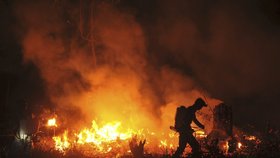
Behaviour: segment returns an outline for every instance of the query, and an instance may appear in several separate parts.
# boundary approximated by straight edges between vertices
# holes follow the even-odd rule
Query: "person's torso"
[[[183,125],[184,129],[192,129],[191,126],[191,124],[194,119],[195,115],[195,111],[190,107],[189,107],[187,108],[186,109],[184,118],[184,122]]]

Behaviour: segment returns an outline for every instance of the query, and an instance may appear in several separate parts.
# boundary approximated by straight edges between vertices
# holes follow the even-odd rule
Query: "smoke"
[[[190,105],[198,97],[202,97],[204,93],[207,98],[218,98],[233,106],[236,123],[240,124],[244,121],[257,124],[272,120],[279,120],[276,112],[279,93],[279,52],[279,30],[277,8],[280,4],[275,1],[245,1],[226,2],[217,0],[209,2],[200,0],[194,1],[155,1],[150,7],[150,3],[121,1],[117,3],[102,1],[65,1],[17,1],[15,9],[17,17],[22,25],[18,30],[22,38],[24,61],[34,63],[39,69],[50,98],[62,115],[68,118],[81,120],[88,122],[93,119],[99,119],[103,121],[120,120],[126,120],[128,125],[142,126],[144,122],[152,122],[150,126],[161,125],[166,127],[173,122],[176,107],[180,104]],[[214,99],[208,99],[212,106],[220,102]],[[207,108],[205,113],[210,114]],[[255,120],[256,116],[260,120]]]
[[[203,1],[181,1],[179,0],[175,2],[165,1],[161,2],[161,7],[157,12],[159,16],[157,24],[158,36],[158,47],[163,48],[168,56],[174,57],[172,66],[181,71],[191,70],[190,72],[195,81],[212,95],[225,101],[226,103],[234,106],[235,114],[235,120],[240,124],[244,123],[262,124],[269,120],[276,120],[277,115],[272,109],[278,108],[276,96],[280,94],[276,87],[279,87],[279,63],[277,60],[279,57],[279,27],[277,19],[279,10],[275,9],[280,4],[275,1],[236,1],[232,2],[218,1],[209,2]],[[261,118],[258,120],[254,119],[257,117]]]
[[[65,119],[65,124],[75,122],[77,123],[71,127],[79,127],[81,122],[89,123],[94,119],[100,122],[117,121],[123,122],[123,126],[135,129],[143,128],[157,129],[161,127],[168,130],[169,125],[173,125],[176,107],[181,104],[191,105],[197,97],[206,96],[210,105],[215,106],[219,101],[208,97],[207,93],[202,91],[196,84],[192,77],[185,74],[181,71],[173,68],[168,65],[157,65],[151,60],[147,45],[147,36],[142,27],[132,14],[120,9],[109,3],[104,2],[84,1],[79,2],[77,1],[70,2],[60,1],[38,1],[34,2],[24,1],[16,3],[16,10],[17,16],[23,27],[25,32],[21,32],[24,61],[34,63],[39,69],[45,85],[49,97],[56,108],[57,114]],[[206,128],[211,129],[211,120],[204,119],[202,114],[200,117],[206,122]],[[170,44],[175,41],[169,41],[167,46],[174,47]],[[204,112],[209,114],[209,109],[205,109]]]

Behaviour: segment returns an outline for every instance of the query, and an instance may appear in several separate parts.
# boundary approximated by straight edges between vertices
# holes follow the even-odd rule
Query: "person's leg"
[[[176,151],[173,155],[172,157],[175,158],[179,158],[183,153],[185,149],[187,142],[187,137],[186,133],[180,133],[179,138],[179,146],[178,146]]]
[[[200,157],[201,153],[201,150],[200,145],[193,135],[191,133],[187,135],[187,140],[190,145],[192,149],[192,153],[194,156],[195,158],[195,156]]]

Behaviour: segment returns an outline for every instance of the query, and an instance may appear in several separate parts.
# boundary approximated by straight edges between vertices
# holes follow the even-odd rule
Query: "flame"
[[[229,148],[229,142],[227,140],[223,146],[225,152],[227,155]]]
[[[240,142],[238,142],[238,149],[241,149],[242,145],[242,143]]]
[[[57,127],[56,120],[55,118],[51,118],[53,119],[49,119],[47,123],[47,126],[52,127]]]
[[[251,140],[256,140],[256,136],[250,135],[252,136],[246,136],[245,139],[248,140],[253,141]]]
[[[160,143],[159,147],[167,148],[166,147],[168,146],[167,141],[168,140],[161,140]]]
[[[90,128],[85,128],[75,133],[74,132],[74,137],[69,138],[68,130],[67,132],[66,130],[62,136],[57,136],[53,137],[53,139],[55,143],[55,149],[59,151],[64,152],[68,150],[71,146],[80,145],[80,146],[88,144],[95,146],[99,151],[104,152],[109,152],[112,150],[112,146],[107,145],[114,142],[128,140],[130,137],[131,139],[134,134],[140,133],[138,131],[134,131],[130,129],[126,130],[121,130],[121,122],[112,122],[108,123],[101,127],[100,128],[94,119],[92,122],[92,127]]]
[[[173,150],[175,146],[172,144],[176,144],[178,139],[176,133],[172,132],[168,133],[158,133],[147,130],[141,129],[142,130],[124,129],[122,127],[122,123],[119,121],[115,121],[107,123],[102,126],[98,125],[94,119],[92,122],[91,128],[85,128],[81,130],[74,132],[70,133],[66,130],[62,135],[53,137],[54,144],[55,150],[65,153],[72,147],[78,147],[82,148],[89,145],[101,153],[108,153],[117,147],[123,148],[126,152],[131,150],[125,148],[124,146],[127,146],[127,142],[131,139],[136,135],[143,138],[147,138],[152,140],[153,144],[149,143],[152,141],[147,141],[147,145],[153,146],[153,148]],[[197,130],[194,135],[198,138],[204,138],[207,136],[203,130]],[[158,149],[150,149],[155,151]]]
[[[145,146],[150,149],[148,150],[157,152],[164,148],[165,151],[175,149],[173,144],[177,144],[178,139],[174,133],[174,132],[170,131],[170,133],[158,133],[151,131],[142,129],[138,130],[127,128],[129,129],[123,129],[121,121],[115,121],[107,123],[101,126],[97,124],[97,123],[94,119],[90,128],[84,128],[81,130],[68,132],[67,130],[61,135],[53,137],[54,145],[54,149],[65,154],[72,148],[79,149],[82,151],[88,147],[90,147],[93,153],[94,154],[115,152],[116,149],[123,153],[127,153],[130,151],[127,144],[132,139],[136,136],[140,139],[147,138],[148,140]]]
[[[68,131],[65,131],[62,137],[58,136],[53,137],[53,139],[55,142],[55,148],[56,150],[64,152],[66,150],[70,147],[70,144],[68,140]]]
[[[118,139],[123,140],[127,140],[125,139],[131,138],[133,132],[130,130],[123,132],[120,131],[120,127],[121,123],[120,122],[116,122],[108,123],[107,124],[100,128],[98,126],[96,122],[94,121],[92,121],[92,128],[90,129],[85,128],[77,134],[78,139],[77,143],[79,144],[92,143],[96,145],[99,145],[103,143],[103,142],[107,142],[114,141]]]
[[[207,137],[207,133],[206,135],[205,131],[201,130],[197,130],[196,132],[195,130],[195,137],[198,138],[206,138]]]
[[[157,133],[142,130],[141,128],[159,131],[162,129],[170,130],[168,128],[174,121],[175,110],[179,102],[187,105],[191,105],[193,100],[202,94],[199,89],[193,88],[195,81],[192,80],[191,76],[187,76],[169,66],[161,66],[154,70],[154,62],[150,63],[149,56],[146,45],[145,33],[133,16],[128,16],[112,6],[100,6],[96,12],[98,16],[94,16],[94,23],[96,27],[90,27],[88,31],[95,35],[97,41],[89,39],[80,41],[80,36],[76,34],[78,30],[68,31],[63,28],[69,25],[65,23],[65,16],[59,16],[61,11],[57,12],[56,7],[50,7],[55,9],[51,11],[43,7],[41,11],[41,3],[36,3],[31,7],[21,8],[24,14],[20,16],[28,29],[23,36],[22,42],[24,54],[24,61],[30,61],[36,65],[46,86],[46,93],[56,107],[61,110],[68,109],[72,109],[75,114],[83,114],[83,119],[76,121],[90,121],[94,118],[100,118],[109,123],[103,126],[98,126],[95,121],[91,127],[75,131],[68,125],[69,132],[63,132],[61,128],[56,131],[56,137],[53,137],[56,150],[64,151],[70,147],[91,144],[99,148],[97,149],[108,152],[116,148],[104,148],[105,144],[120,141],[124,141],[131,138],[134,133],[146,136],[144,137],[157,137],[156,141],[150,138],[146,145],[152,145],[159,147],[160,141],[166,141],[166,146],[174,146],[171,144],[177,144],[178,139],[172,135],[168,137],[168,131],[163,135]],[[60,119],[70,123],[75,119],[71,113],[66,110],[67,118]],[[49,121],[47,126],[54,127],[58,127],[54,118]],[[122,122],[110,122],[113,120],[120,120],[126,123],[127,129],[122,129]],[[208,99],[209,105],[215,105],[216,100],[212,99]],[[107,49],[94,49],[94,43]],[[73,14],[73,23],[80,18],[74,16],[79,14]],[[69,34],[70,39],[63,35]],[[53,23],[44,23],[51,20]],[[157,82],[157,86],[152,85]],[[103,19],[111,19],[110,21]]]

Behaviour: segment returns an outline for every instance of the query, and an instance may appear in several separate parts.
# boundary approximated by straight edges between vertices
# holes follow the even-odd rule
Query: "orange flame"
[[[201,130],[197,130],[196,132],[195,130],[195,136],[198,138],[206,138],[207,137],[207,133],[206,135],[205,131]]]
[[[72,147],[77,147],[83,149],[88,146],[90,146],[97,150],[94,150],[101,153],[108,153],[118,147],[122,148],[122,151],[126,152],[131,151],[127,147],[128,140],[132,139],[136,134],[140,138],[147,138],[147,145],[150,150],[154,151],[158,151],[164,149],[165,151],[169,150],[173,150],[175,146],[174,145],[178,139],[176,133],[170,131],[170,133],[157,133],[143,129],[139,130],[127,129],[123,129],[121,122],[117,121],[107,123],[100,127],[94,119],[93,119],[91,128],[85,128],[79,131],[73,133],[69,135],[68,131],[65,131],[62,136],[57,136],[53,137],[54,142],[55,146],[55,150],[59,151],[64,153]],[[204,138],[206,135],[204,131],[196,131],[194,135],[198,138]]]
[[[64,152],[66,150],[70,147],[70,144],[68,140],[68,131],[65,131],[62,137],[58,136],[57,137],[53,137],[53,139],[55,142],[55,148],[56,150]]]
[[[122,141],[132,138],[133,135],[139,133],[138,131],[134,131],[130,129],[126,130],[121,130],[120,125],[121,127],[121,122],[111,122],[106,124],[102,127],[99,127],[96,122],[97,121],[92,121],[92,127],[90,128],[86,128],[76,133],[74,133],[74,138],[69,138],[68,132],[66,130],[62,136],[57,136],[52,138],[55,142],[55,149],[59,151],[64,152],[68,150],[71,146],[80,145],[85,145],[87,144],[94,145],[99,151],[104,152],[110,152],[112,149],[112,147],[105,146],[107,145],[114,142],[119,141],[117,140]]]
[[[97,145],[99,145],[103,142],[107,142],[114,141],[118,139],[123,140],[125,140],[132,137],[132,131],[128,130],[128,131],[121,132],[119,126],[120,128],[121,123],[120,122],[116,122],[108,123],[107,124],[100,128],[98,126],[96,122],[94,121],[92,121],[92,125],[91,129],[87,129],[87,128],[81,131],[77,134],[78,140],[77,142],[78,144],[93,143]]]

